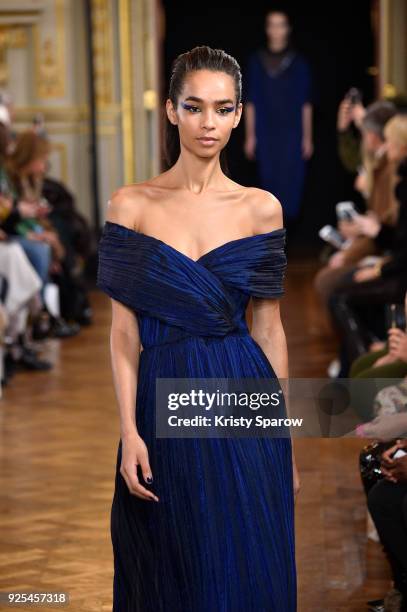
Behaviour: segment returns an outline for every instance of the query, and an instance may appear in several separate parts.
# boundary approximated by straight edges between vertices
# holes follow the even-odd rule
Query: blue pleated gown
[[[113,612],[294,612],[296,608],[296,582],[291,442],[290,438],[156,438],[155,433],[155,382],[157,377],[206,378],[276,378],[276,374],[261,348],[249,334],[244,314],[250,297],[277,298],[281,296],[286,265],[284,228],[231,241],[210,251],[195,261],[162,241],[114,222],[106,221],[99,245],[98,287],[131,309],[138,320],[142,347],[139,365],[136,405],[137,429],[147,445],[154,481],[152,487],[160,502],[145,501],[131,494],[120,472],[121,444],[119,439],[114,494],[111,511],[111,534],[114,558]]]

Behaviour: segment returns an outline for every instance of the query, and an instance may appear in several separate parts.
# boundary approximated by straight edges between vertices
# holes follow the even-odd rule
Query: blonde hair
[[[397,142],[399,145],[407,147],[407,114],[397,114],[389,120],[386,124],[384,128],[384,132],[385,138]]]

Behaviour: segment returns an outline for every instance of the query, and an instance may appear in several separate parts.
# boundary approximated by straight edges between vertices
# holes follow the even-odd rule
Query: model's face
[[[265,25],[265,29],[268,41],[276,45],[283,46],[286,42],[288,38],[290,31],[290,26],[288,22],[287,17],[282,13],[272,13],[267,16]]]
[[[232,129],[236,127],[240,120],[242,109],[242,104],[237,105],[233,77],[223,72],[217,72],[206,70],[198,70],[188,74],[184,82],[183,88],[178,100],[177,109],[173,107],[171,100],[167,100],[167,114],[171,123],[178,126],[181,146],[199,156],[208,158],[220,153],[227,143],[230,137]]]
[[[397,162],[398,161],[402,161],[407,155],[407,146],[402,144],[397,140],[390,138],[386,138],[386,146],[387,156],[389,160]]]

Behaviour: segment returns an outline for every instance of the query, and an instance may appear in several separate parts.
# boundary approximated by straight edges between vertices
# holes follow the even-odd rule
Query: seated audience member
[[[352,92],[348,91],[341,102],[338,108],[337,119],[337,131],[338,153],[340,159],[343,166],[351,176],[356,174],[362,161],[361,148],[361,135],[360,133],[361,123],[366,112],[365,108],[360,100],[355,100],[352,96]]]
[[[29,315],[38,312],[41,305],[40,293],[42,282],[23,249],[17,242],[10,241],[6,233],[0,228],[0,274],[2,278],[2,306],[7,317],[7,323],[4,328],[2,357],[3,361],[2,376],[2,384],[6,383],[11,374],[17,369],[43,370],[51,368],[51,364],[47,361],[39,359],[37,351],[32,348],[27,341],[26,334]],[[7,155],[8,143],[8,130],[0,124],[0,222],[9,216],[13,203],[4,169],[4,162]]]
[[[30,130],[18,135],[15,144],[12,154],[6,160],[7,177],[11,185],[14,197],[14,208],[3,223],[3,230],[22,245],[43,283],[42,292],[46,283],[51,277],[59,285],[70,290],[63,291],[61,296],[61,312],[65,307],[64,299],[71,300],[75,290],[75,282],[72,276],[69,255],[57,230],[49,218],[50,206],[41,194],[50,146],[47,140]],[[52,321],[52,335],[59,337],[69,336],[78,333],[80,326],[76,323],[69,323],[61,318],[55,319],[48,313],[44,302],[43,307],[43,314],[47,313]]]
[[[391,102],[379,101],[369,106],[361,122],[362,138],[362,150],[365,172],[358,177],[359,189],[363,190],[366,196],[366,205],[368,210],[375,212],[380,222],[392,224],[396,221],[398,205],[395,197],[394,190],[396,178],[396,163],[387,157],[384,133],[385,124],[396,114],[396,108]],[[314,285],[322,300],[326,304],[332,292],[338,287],[357,262],[367,255],[380,253],[380,247],[370,238],[362,233],[356,223],[351,221],[339,221],[338,229],[343,237],[352,241],[346,249],[336,251],[329,259],[327,265],[318,272],[315,278]],[[360,185],[363,176],[363,186]]]
[[[388,253],[373,265],[359,265],[349,272],[340,287],[334,291],[329,300],[329,307],[344,349],[341,354],[342,362],[341,376],[346,376],[351,362],[368,351],[371,339],[364,317],[375,315],[376,330],[383,336],[385,332],[384,321],[384,305],[392,303],[402,303],[407,289],[407,121],[407,115],[396,115],[386,124],[385,131],[388,158],[397,163],[397,180],[395,193],[399,206],[396,225],[380,223],[376,215],[366,215],[356,219],[359,224],[360,232],[374,239],[377,245]]]
[[[368,422],[357,426],[356,433],[358,437],[378,440],[380,442],[387,442],[397,438],[403,438],[407,437],[407,377],[398,384],[383,388],[376,396],[374,404],[376,408],[380,407],[379,414],[375,418]]]
[[[82,325],[89,325],[92,321],[92,312],[87,293],[85,271],[88,258],[97,248],[87,220],[77,211],[74,197],[62,183],[46,176],[43,183],[42,193],[52,207],[49,218],[57,230],[66,250],[65,262],[71,272],[67,277],[72,279],[71,284],[59,282],[60,293],[64,296],[61,300],[61,315],[68,320],[73,320]]]
[[[394,586],[393,591],[384,603],[384,610],[399,610],[403,612],[407,612],[407,451],[407,439],[398,441],[382,454],[381,471],[383,476],[369,491],[367,496],[368,508],[377,530],[380,540],[387,555],[392,570]],[[394,457],[397,451],[401,451],[399,459]]]
[[[405,329],[391,326],[388,330],[388,341],[385,348],[369,352],[356,359],[352,364],[350,370],[350,378],[355,379],[355,384],[351,385],[353,398],[352,405],[364,421],[369,421],[373,416],[375,402],[372,400],[379,388],[387,386],[386,379],[392,378],[397,379],[404,379],[407,375],[407,334]],[[356,382],[361,380],[372,380],[372,385]],[[407,296],[406,294],[405,309],[407,314]],[[384,414],[390,414],[387,409]],[[402,326],[405,327],[405,318]],[[396,433],[394,437],[401,434]]]
[[[0,229],[0,275],[7,280],[7,289],[5,293],[4,306],[8,320],[4,335],[6,339],[5,370],[6,380],[16,369],[45,370],[50,368],[51,364],[47,361],[39,359],[36,351],[27,345],[25,334],[29,313],[34,307],[33,303],[41,287],[41,280],[32,266],[21,246],[15,242],[8,242],[5,234]]]

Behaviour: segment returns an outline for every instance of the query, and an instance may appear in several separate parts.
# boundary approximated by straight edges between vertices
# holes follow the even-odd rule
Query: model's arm
[[[279,299],[266,299],[252,297],[252,310],[253,314],[252,319],[251,335],[261,348],[265,354],[275,373],[285,389],[286,406],[288,402],[288,355],[286,337],[281,320],[279,303]],[[299,492],[300,486],[300,482],[294,452],[294,448],[292,445],[293,475],[293,484],[295,496]]]
[[[120,435],[122,439],[130,438],[138,435],[135,417],[135,407],[139,361],[141,347],[137,320],[132,311],[126,306],[111,298],[112,308],[112,321],[110,335],[110,347],[112,370],[116,395],[120,412]]]
[[[244,106],[245,132],[245,143],[244,148],[245,154],[248,159],[254,159],[255,153],[256,144],[255,127],[255,105],[251,102],[247,102]]]
[[[305,103],[302,108],[302,125],[303,129],[302,146],[303,155],[305,159],[309,159],[312,155],[313,151],[313,106],[309,103]]]
[[[252,318],[251,335],[261,348],[269,361],[278,379],[282,381],[286,391],[286,405],[288,401],[288,381],[289,373],[288,354],[286,338],[280,314],[280,303],[279,299],[252,297]],[[265,233],[283,227],[282,206],[278,199],[268,192],[259,189],[260,197],[256,204],[255,212],[256,220],[256,233]],[[292,445],[293,475],[294,494],[297,495],[300,488],[300,482],[294,454],[294,448]]]
[[[252,310],[253,314],[251,331],[251,335],[261,347],[269,360],[278,378],[288,379],[288,359],[286,339],[280,315],[279,299],[252,297]],[[283,227],[283,215],[281,202],[272,194],[264,190],[253,190],[253,216],[255,220],[255,233],[263,234]]]
[[[252,309],[253,315],[252,320],[251,335],[262,349],[279,379],[288,379],[288,355],[286,338],[280,315],[280,303],[278,299],[265,299],[253,297],[252,300]]]
[[[120,419],[120,432],[122,444],[122,459],[120,471],[127,484],[129,491],[142,499],[159,501],[157,497],[149,490],[140,483],[137,472],[137,465],[140,465],[144,480],[148,483],[148,478],[152,478],[148,455],[148,450],[137,429],[136,422],[136,405],[138,374],[141,345],[137,317],[131,309],[117,300],[111,299],[112,307],[112,321],[110,335],[110,348],[112,369],[115,391],[119,407]],[[114,194],[109,202],[106,219],[113,222],[119,223],[133,229],[137,224],[135,217],[136,207],[126,192],[120,191]]]

